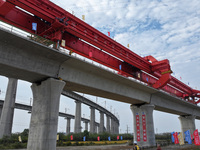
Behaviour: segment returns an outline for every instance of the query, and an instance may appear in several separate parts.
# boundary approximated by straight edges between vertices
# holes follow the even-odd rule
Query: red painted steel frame
[[[53,41],[60,42],[65,39],[66,43],[64,47],[83,56],[100,63],[106,66],[116,70],[121,74],[125,76],[130,76],[137,79],[142,81],[155,88],[159,88],[167,92],[172,94],[186,99],[195,104],[195,98],[199,98],[200,91],[194,90],[180,81],[173,77],[171,77],[171,71],[169,63],[167,59],[161,61],[157,61],[154,57],[150,56],[143,58],[128,49],[97,30],[63,9],[48,0],[0,0],[0,18],[1,20],[16,26],[20,28],[29,32],[34,33],[32,30],[32,22],[37,23],[37,34]],[[14,7],[18,5],[18,8]],[[198,101],[196,103],[200,103]]]

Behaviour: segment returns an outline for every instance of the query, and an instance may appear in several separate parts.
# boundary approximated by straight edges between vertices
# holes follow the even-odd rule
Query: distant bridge
[[[62,93],[63,95],[73,99],[91,107],[102,112],[107,115],[107,117],[111,118],[116,122],[115,126],[117,127],[111,127],[107,125],[105,129],[104,125],[103,124],[104,130],[104,131],[111,132],[112,128],[114,128],[112,132],[113,133],[118,133],[118,130],[115,128],[119,128],[119,122],[118,118],[106,109],[96,103],[95,103],[88,99],[80,95],[75,93],[76,92],[68,91],[63,91]],[[15,103],[15,108],[18,109],[26,110],[30,112],[31,114],[32,106],[24,104],[19,103]],[[66,118],[69,121],[69,119],[75,119],[75,116],[67,113],[59,112],[59,116],[62,117]],[[88,130],[88,123],[92,124],[89,119],[81,117],[81,122],[82,120],[85,124],[85,130]],[[97,126],[100,127],[100,123],[94,122],[95,126],[95,131],[93,132],[98,132],[96,128]],[[71,126],[70,123],[66,124],[70,127],[65,128],[69,130],[66,131],[67,135],[70,131]],[[3,107],[4,100],[0,100],[0,107]],[[1,115],[1,113],[2,109],[0,112],[0,117]],[[104,132],[100,130],[99,130],[99,132]],[[109,129],[107,128],[111,128],[111,130]]]

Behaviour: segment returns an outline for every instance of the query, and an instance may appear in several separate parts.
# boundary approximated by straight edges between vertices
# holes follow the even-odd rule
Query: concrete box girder
[[[0,29],[0,75],[2,75],[15,78],[20,79],[34,83],[40,82],[48,78],[56,78],[61,77],[66,83],[64,89],[77,91],[102,97],[123,102],[132,104],[136,104],[153,103],[155,106],[155,110],[163,111],[180,115],[195,115],[197,119],[200,119],[200,107],[190,103],[184,101],[178,98],[161,91],[152,88],[136,81],[132,80],[98,67],[89,63],[83,61],[62,53],[54,49],[49,48],[35,42],[21,37],[9,32]],[[187,108],[187,112],[185,108]]]

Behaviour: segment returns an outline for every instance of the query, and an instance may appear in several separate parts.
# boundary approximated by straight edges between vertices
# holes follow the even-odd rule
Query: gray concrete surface
[[[90,107],[90,133],[95,133],[95,109],[92,107]]]
[[[2,109],[4,108],[0,107],[0,117],[1,119]]]
[[[76,104],[75,115],[74,130],[75,133],[80,133],[81,131],[81,102],[79,101],[75,101]]]
[[[89,131],[88,128],[88,123],[90,122],[86,121],[84,122],[85,124],[85,130],[88,131]]]
[[[106,115],[106,130],[109,134],[110,132],[110,116],[108,115]]]
[[[181,125],[181,129],[182,133],[183,133],[188,130],[190,130],[190,134],[193,134],[196,129],[195,122],[195,116],[179,116],[180,123]]]
[[[16,96],[17,84],[18,80],[13,78],[9,78],[7,89],[6,93],[5,100],[2,111],[0,122],[0,138],[2,138],[4,136],[10,136],[12,131],[13,118],[14,114],[15,100]]]
[[[99,132],[100,133],[104,132],[104,113],[102,112],[100,112],[100,119]]]
[[[93,132],[98,133],[99,126],[95,124],[95,131]]]
[[[154,146],[156,145],[155,138],[154,126],[153,119],[153,115],[154,105],[149,104],[145,104],[145,105],[138,106],[134,105],[130,105],[132,106],[130,107],[133,114],[134,130],[134,137],[135,137],[134,141],[137,141],[139,146]],[[147,139],[148,140],[144,141],[143,136],[143,124],[142,115],[145,115],[146,121],[146,135]],[[139,115],[139,133],[140,137],[138,141],[137,138],[137,130],[136,115]]]
[[[115,129],[114,118],[111,117],[111,134],[114,134],[115,133]]]
[[[66,120],[67,120],[66,133],[67,134],[71,133],[70,132],[71,126],[71,118],[67,117]]]
[[[33,84],[32,86],[33,98],[33,105],[31,119],[29,131],[29,135],[27,149],[30,150],[55,150],[56,148],[57,131],[58,121],[59,110],[60,98],[61,93],[66,82],[50,78],[38,85],[38,84]]]
[[[50,77],[55,78],[61,77],[67,83],[64,89],[69,90],[81,92],[89,94],[103,97],[115,100],[132,104],[136,104],[151,103],[155,105],[155,110],[159,110],[165,112],[167,112],[179,115],[195,115],[197,119],[200,119],[200,107],[182,100],[179,98],[170,95],[164,92],[157,90],[133,80],[127,78],[98,67],[91,64],[62,53],[58,51],[26,39],[8,32],[1,29],[0,32],[0,75],[7,76],[28,81],[34,83],[38,83]]]
[[[114,124],[115,122],[115,133],[118,134],[119,132],[119,123],[115,120]]]

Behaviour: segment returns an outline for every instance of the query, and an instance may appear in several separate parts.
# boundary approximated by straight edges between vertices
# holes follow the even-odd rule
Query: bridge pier
[[[16,96],[17,84],[18,80],[13,78],[9,78],[9,80],[7,88],[6,95],[2,111],[0,123],[0,137],[1,139],[4,135],[6,136],[10,136],[12,131],[13,118],[14,114],[14,109]]]
[[[95,133],[96,128],[95,123],[95,108],[91,107],[89,108],[91,109],[90,116],[90,133]]]
[[[76,105],[75,116],[74,131],[74,133],[80,133],[81,131],[81,102],[77,101],[75,101]]]
[[[115,124],[115,133],[118,134],[119,134],[119,123],[116,119]]]
[[[85,125],[85,130],[88,131],[88,124],[89,122],[88,121],[84,121]]]
[[[114,118],[111,117],[111,134],[114,134],[115,133],[115,129]]]
[[[108,115],[106,115],[107,120],[106,123],[106,130],[109,134],[110,132],[110,116]]]
[[[119,126],[118,128],[118,123],[116,119],[115,121],[115,134],[118,134],[118,130]]]
[[[190,134],[193,134],[196,128],[195,125],[195,116],[191,115],[187,115],[189,116],[179,116],[179,118],[181,126],[182,133],[184,134],[185,131],[190,130]]]
[[[0,118],[1,120],[1,116],[3,107],[0,106]]]
[[[113,128],[114,126],[113,133],[116,134],[116,122],[114,118],[113,123],[114,125]]]
[[[98,133],[99,128],[97,124],[95,122],[95,132],[93,133]]]
[[[40,83],[40,85],[36,84],[32,84],[31,89],[32,87],[33,97],[33,103],[31,119],[29,133],[28,144],[27,149],[30,150],[55,150],[56,148],[57,130],[58,122],[59,108],[60,96],[62,91],[65,84],[65,82],[51,78],[50,78]]]
[[[99,132],[100,133],[104,132],[104,113],[102,112],[100,112],[100,119]]]
[[[153,117],[153,111],[155,106],[150,104],[147,104],[139,106],[133,105],[131,105],[131,109],[133,114],[134,126],[134,141],[137,141],[138,143],[138,145],[145,146],[154,146],[156,145],[155,138],[154,128]]]
[[[69,117],[66,118],[67,120],[66,133],[66,134],[70,134],[70,132],[71,124],[70,126],[71,118]]]

